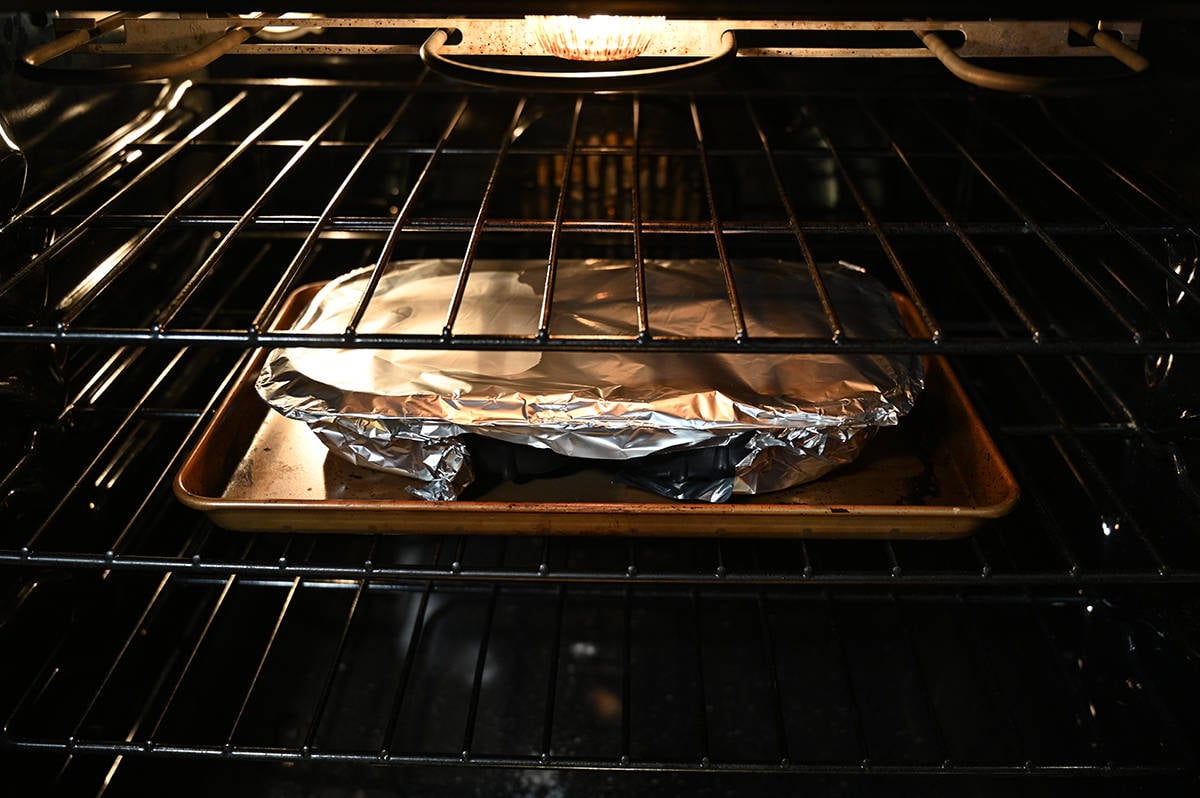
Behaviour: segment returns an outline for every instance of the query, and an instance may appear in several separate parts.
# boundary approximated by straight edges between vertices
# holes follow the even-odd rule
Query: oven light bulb
[[[530,36],[550,54],[564,59],[591,61],[619,61],[637,57],[645,51],[654,37],[665,28],[665,18],[661,16],[632,16],[594,15],[587,17],[564,15],[526,15],[525,20]]]

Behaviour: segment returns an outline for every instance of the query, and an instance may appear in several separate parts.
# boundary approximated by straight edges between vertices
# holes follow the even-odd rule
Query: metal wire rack
[[[1167,191],[1075,139],[1054,109],[1025,100],[928,95],[839,96],[757,89],[613,97],[526,97],[467,92],[418,76],[409,82],[228,79],[164,88],[158,104],[65,174],[49,176],[3,233],[29,256],[4,276],[0,296],[39,296],[25,320],[0,328],[0,338],[14,348],[50,342],[61,352],[66,394],[34,438],[2,463],[5,527],[0,533],[0,563],[301,578],[862,584],[1088,584],[1198,580],[1200,556],[1195,540],[1200,494],[1189,472],[1195,453],[1171,434],[1156,399],[1181,368],[1175,359],[1195,347],[1195,229]],[[246,348],[277,343],[348,346],[637,348],[961,353],[955,364],[1027,492],[1019,511],[965,541],[928,546],[902,542],[481,540],[467,537],[432,538],[245,536],[215,529],[173,501],[168,483],[236,373]],[[557,338],[549,325],[557,257],[618,255],[635,259],[695,250],[717,256],[736,321],[738,260],[747,253],[792,258],[820,284],[816,263],[844,257],[865,264],[917,304],[931,335],[875,342],[847,338],[826,294],[828,338],[760,340],[733,322],[727,340],[655,337],[644,284],[630,288],[640,334],[626,338]],[[318,335],[268,331],[268,321],[294,285],[409,254],[462,257],[462,277],[441,336]],[[547,272],[540,326],[526,337],[456,336],[453,311],[479,253],[546,257]]]
[[[213,78],[165,88],[148,110],[34,188],[2,235],[19,260],[0,275],[0,346],[45,365],[30,432],[0,458],[0,651],[0,756],[45,757],[59,776],[102,766],[101,777],[183,760],[322,768],[488,767],[527,771],[815,776],[1020,778],[1022,788],[1059,776],[1195,785],[1195,654],[1163,629],[1200,580],[1200,492],[1177,393],[1196,349],[1196,229],[1179,198],[1112,154],[1091,149],[1070,131],[1068,106],[936,92],[861,94],[734,86],[607,97],[525,97],[464,90],[415,73],[391,80]],[[846,352],[907,351],[948,355],[1025,492],[1018,510],[962,541],[692,540],[253,534],[224,532],[173,500],[169,483],[254,347],[280,345]],[[551,324],[557,258],[622,257],[636,261],[687,254],[717,259],[733,319],[727,338],[701,341],[657,336],[644,283],[629,287],[639,333],[623,338],[559,338]],[[842,259],[863,265],[915,303],[928,336],[866,341],[843,334],[836,305],[825,294],[826,337],[758,339],[739,325],[738,262],[762,254],[785,259],[821,283],[817,264]],[[293,287],[396,257],[461,257],[461,285],[436,336],[311,335],[271,331],[268,322]],[[522,337],[457,335],[453,321],[474,258],[546,258],[541,323]]]
[[[838,774],[1079,775],[1173,776],[1190,770],[1189,708],[1157,661],[1174,655],[1150,622],[1127,618],[1119,607],[1088,596],[1020,592],[948,595],[616,588],[428,582],[403,585],[357,580],[196,579],[176,572],[160,576],[126,574],[97,580],[73,597],[52,584],[25,590],[3,633],[13,653],[4,666],[29,686],[4,709],[6,741],[23,749],[124,755],[436,766]],[[54,622],[61,634],[39,640],[38,623]]]
[[[1200,343],[1165,327],[1143,300],[1146,279],[1167,284],[1191,311],[1197,291],[1150,239],[1194,232],[1162,198],[1107,160],[1060,140],[1058,150],[1043,156],[1018,131],[977,103],[969,107],[975,125],[962,133],[940,103],[906,99],[901,116],[890,100],[851,102],[791,95],[635,96],[615,101],[449,94],[419,78],[409,86],[289,80],[245,80],[195,87],[211,106],[201,118],[137,127],[90,164],[37,192],[10,227],[54,227],[54,236],[0,282],[0,298],[49,278],[53,300],[43,316],[0,328],[0,339],[12,342],[207,345],[387,346],[484,349],[541,348],[839,352],[870,351],[1052,353],[1192,351]],[[556,262],[564,247],[589,248],[575,234],[608,237],[608,248],[622,250],[640,263],[661,235],[714,252],[722,267],[734,324],[725,341],[657,337],[649,323],[644,290],[634,298],[642,327],[636,337],[557,337],[548,327]],[[462,241],[460,280],[441,335],[364,335],[351,328],[339,335],[270,331],[267,324],[302,274],[312,274],[317,245],[341,238],[385,240],[369,259],[382,269],[402,240],[435,234]],[[822,285],[815,264],[832,246],[855,252],[845,239],[875,241],[873,260],[915,304],[930,330],[927,338],[869,340],[844,337],[833,305],[822,289],[829,336],[797,339],[751,337],[744,328],[736,281],[739,238],[795,239],[772,250],[793,257]],[[455,334],[454,319],[479,248],[525,245],[549,235],[542,324],[523,337]],[[241,326],[187,318],[200,288],[231,269],[228,252],[271,231],[302,240]],[[970,269],[1003,308],[1003,328],[948,331],[934,295],[942,273],[902,254],[901,240],[930,239],[957,243],[956,268]],[[155,243],[185,230],[199,239],[212,236],[206,256],[154,301],[144,325],[105,311],[116,289],[142,279]],[[1054,304],[1084,311],[1074,325],[1040,313],[979,239],[1009,235],[1037,240],[1054,286],[1065,292]],[[56,286],[71,256],[104,233],[134,230],[85,281]],[[879,168],[895,174],[926,207],[910,219],[911,207],[873,208]],[[961,218],[942,175],[947,159],[970,173],[962,179],[989,197],[964,208],[972,217],[989,204],[989,218]],[[367,214],[381,164],[402,164],[412,178],[386,207]],[[1109,181],[1139,216],[1123,219],[1098,203],[1085,181]],[[160,208],[162,179],[195,168],[183,194]],[[714,171],[735,182],[742,169],[762,183],[735,185],[742,207],[730,208],[728,184],[714,192]],[[481,191],[452,197],[443,186],[466,173]],[[1121,256],[1095,264],[1095,246],[1117,245]],[[321,171],[331,191],[297,184]],[[616,166],[628,166],[640,179],[622,186]],[[236,186],[238,199],[226,205],[211,199]],[[671,138],[645,131],[655,121],[671,128]],[[1037,181],[1036,194],[1009,176]],[[571,200],[578,188],[591,195],[582,204]]]
[[[1010,371],[997,372],[995,379],[1008,382],[1014,373],[1029,381],[1030,393],[1052,415],[1047,423],[999,424],[1003,449],[1027,488],[1027,500],[1012,517],[993,523],[969,540],[942,543],[730,540],[695,541],[522,538],[339,536],[333,540],[298,534],[245,534],[220,531],[176,503],[169,490],[169,480],[207,418],[207,412],[147,409],[146,398],[122,414],[90,413],[79,424],[100,426],[96,456],[81,471],[64,473],[61,492],[49,486],[47,495],[10,497],[10,507],[29,511],[7,529],[0,560],[23,564],[147,570],[182,568],[194,573],[349,578],[485,580],[500,578],[631,582],[826,583],[1091,583],[1152,581],[1195,582],[1198,574],[1193,532],[1198,496],[1189,476],[1183,449],[1154,441],[1132,416],[1079,426],[1071,423],[1034,367],[1019,357]],[[34,448],[18,465],[43,478],[40,458],[56,456]],[[1080,359],[1074,377],[1095,376]],[[317,551],[302,559],[292,553],[312,544]],[[976,394],[986,409],[988,382]],[[22,472],[14,470],[7,484],[19,486]],[[215,402],[228,380],[224,376],[211,398]],[[148,487],[146,472],[157,475]]]

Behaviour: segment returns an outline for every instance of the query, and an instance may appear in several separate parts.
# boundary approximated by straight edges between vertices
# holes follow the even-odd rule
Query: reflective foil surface
[[[736,495],[776,490],[812,480],[853,459],[878,427],[897,424],[923,387],[920,359],[913,355],[749,353],[407,350],[288,348],[271,352],[256,387],[275,410],[306,423],[332,451],[358,464],[421,480],[414,493],[429,500],[454,500],[472,480],[468,433],[581,458],[631,461],[628,479],[659,493],[683,500],[719,502]],[[730,339],[735,335],[734,318],[719,262],[707,260],[658,260],[645,262],[648,330],[653,337],[696,336]],[[634,263],[614,260],[559,261],[549,326],[551,336],[638,336]],[[830,328],[807,268],[801,264],[757,259],[736,261],[734,277],[749,337],[830,337]],[[538,328],[546,266],[544,261],[475,261],[453,333],[534,337]],[[361,333],[440,334],[458,279],[460,261],[430,260],[389,263],[357,332]],[[820,267],[822,278],[847,338],[886,338],[906,335],[895,305],[884,286],[857,266],[843,264]],[[298,330],[339,334],[346,329],[371,275],[367,267],[326,284],[296,326]],[[686,455],[686,468],[671,463],[670,454]],[[722,464],[708,471],[695,465],[706,460]],[[725,448],[707,459],[700,450]]]

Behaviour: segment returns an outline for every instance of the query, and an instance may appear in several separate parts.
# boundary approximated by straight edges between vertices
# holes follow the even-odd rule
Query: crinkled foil
[[[549,450],[571,457],[629,461],[625,478],[664,495],[684,500],[720,502],[733,496],[778,490],[811,480],[853,460],[878,427],[897,424],[923,387],[920,359],[909,355],[516,351],[500,352],[290,348],[271,351],[256,385],[275,411],[307,423],[331,450],[355,463],[421,480],[415,495],[432,500],[454,500],[472,480],[467,432]],[[638,332],[635,266],[624,260],[559,261],[549,327],[552,336],[636,336]],[[658,260],[645,262],[648,325],[652,336],[732,338],[735,324],[719,262],[707,260]],[[829,337],[829,325],[805,265],[768,260],[738,260],[733,271],[749,336]],[[545,261],[475,261],[454,329],[456,334],[531,335],[539,328]],[[458,278],[459,261],[429,260],[390,263],[358,328],[360,333],[439,334]],[[905,334],[889,292],[860,268],[841,263],[820,270],[846,335],[878,339]],[[327,333],[344,332],[371,274],[363,268],[335,280],[322,289],[294,328]]]

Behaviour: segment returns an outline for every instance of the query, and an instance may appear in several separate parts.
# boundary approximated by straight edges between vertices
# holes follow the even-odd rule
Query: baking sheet
[[[902,426],[882,430],[856,462],[820,480],[783,491],[736,499],[727,504],[681,503],[613,482],[608,473],[584,470],[564,476],[475,486],[457,502],[430,502],[407,496],[403,477],[356,466],[328,452],[303,422],[289,420],[269,410],[253,389],[266,352],[260,352],[247,366],[177,476],[174,489],[182,503],[205,512],[220,526],[243,531],[339,531],[404,533],[549,534],[610,534],[698,536],[939,538],[967,535],[987,519],[1004,515],[1018,502],[1019,488],[943,358],[929,358],[926,364],[926,391]],[[275,327],[288,327],[321,287],[314,284],[297,290],[282,310]],[[907,325],[919,330],[920,323],[910,304],[897,298]]]

